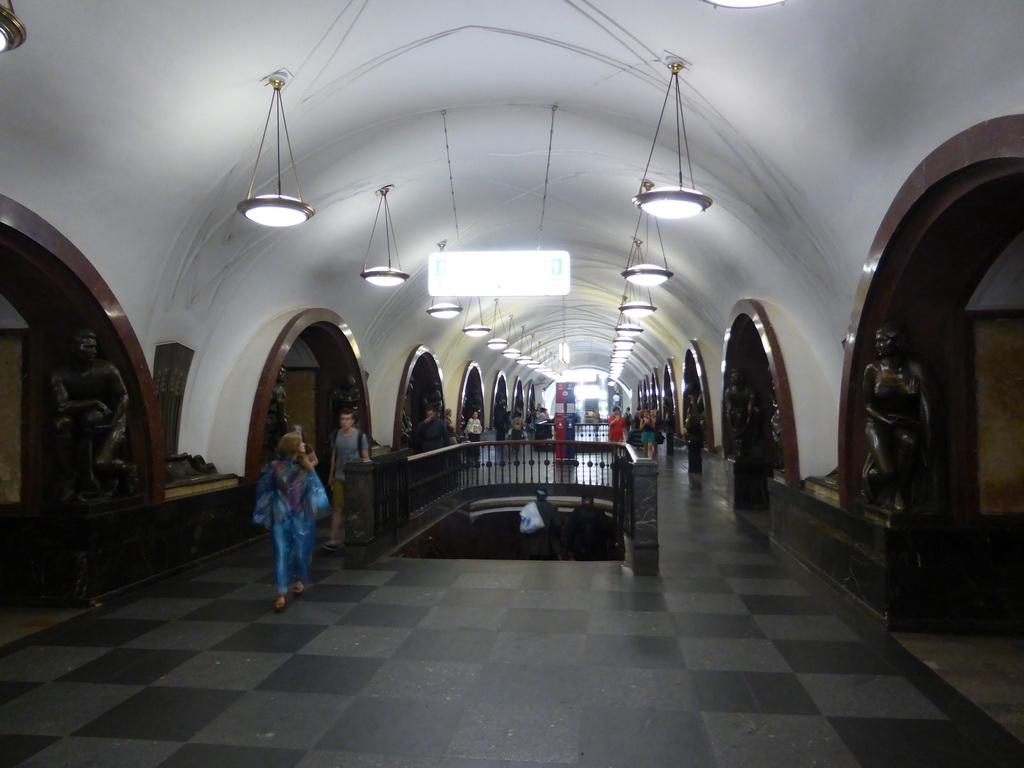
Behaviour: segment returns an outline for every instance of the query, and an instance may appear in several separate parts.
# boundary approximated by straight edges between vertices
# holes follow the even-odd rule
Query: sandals
[[[302,582],[296,582],[296,583],[293,589],[293,593],[295,596],[299,596],[303,594],[305,588]]]
[[[281,613],[285,611],[287,603],[286,602],[286,597],[283,595],[279,595],[276,600],[274,606],[274,611],[277,613]]]

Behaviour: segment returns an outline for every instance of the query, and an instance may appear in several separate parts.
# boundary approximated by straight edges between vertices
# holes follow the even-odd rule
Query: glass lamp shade
[[[663,283],[673,276],[673,273],[666,268],[658,265],[643,263],[645,264],[638,264],[628,268],[621,273],[626,280],[637,285],[646,286],[655,286]]]
[[[4,52],[18,47],[24,42],[27,36],[27,31],[24,25],[11,9],[0,5],[0,52]]]
[[[635,340],[631,339],[621,340],[617,339],[613,341],[613,351],[624,351],[628,352],[631,351]]]
[[[612,362],[620,361],[624,362],[628,359],[629,355],[629,351],[624,351],[620,353],[613,353],[610,358]]]
[[[503,356],[510,359],[515,359],[521,354],[520,350],[513,347],[507,347],[503,352]]]
[[[637,194],[633,199],[634,204],[651,215],[659,218],[674,219],[688,218],[703,212],[713,204],[711,198],[698,191],[681,187],[670,187],[649,190]]]
[[[534,370],[539,370],[543,368],[543,366],[540,362],[532,361],[526,366]]]
[[[531,362],[532,362],[532,358],[527,355],[523,354],[516,358],[516,362],[519,364],[526,365]]]
[[[651,303],[643,301],[628,301],[619,306],[619,311],[623,314],[632,317],[643,317],[651,315],[656,311],[656,307]]]
[[[628,336],[632,337],[639,336],[643,331],[642,327],[635,323],[623,322],[616,326],[615,330],[618,336]]]
[[[501,337],[495,337],[488,340],[487,343],[488,348],[497,351],[503,351],[508,345],[508,341]]]
[[[479,323],[477,324],[471,324],[464,327],[463,332],[468,336],[477,338],[478,337],[482,337],[488,334],[492,330],[488,327]]]
[[[260,195],[255,197],[250,197],[238,203],[237,210],[251,220],[261,225],[273,227],[289,227],[308,221],[315,213],[315,209],[297,198],[284,195]]]
[[[409,275],[397,269],[390,267],[380,266],[367,269],[359,275],[368,282],[381,287],[391,287],[399,285],[409,279]]]
[[[433,317],[441,319],[450,319],[458,316],[464,310],[461,306],[457,304],[449,302],[442,302],[429,306],[426,312]]]

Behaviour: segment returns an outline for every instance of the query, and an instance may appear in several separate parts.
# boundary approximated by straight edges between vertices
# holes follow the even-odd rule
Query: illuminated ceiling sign
[[[479,251],[435,252],[429,256],[429,269],[428,288],[429,295],[439,297],[469,297],[473,296],[496,297],[564,296],[570,292],[570,254],[566,251],[535,251]]]

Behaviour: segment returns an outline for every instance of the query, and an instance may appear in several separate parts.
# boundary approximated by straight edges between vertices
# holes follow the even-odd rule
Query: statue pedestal
[[[699,445],[687,445],[688,467],[688,472],[692,474],[701,474],[703,470],[702,459],[703,446]]]
[[[730,458],[725,461],[726,480],[725,485],[725,495],[736,509],[752,509],[767,508],[768,502],[767,481],[773,470],[771,463],[760,459],[746,458]]]

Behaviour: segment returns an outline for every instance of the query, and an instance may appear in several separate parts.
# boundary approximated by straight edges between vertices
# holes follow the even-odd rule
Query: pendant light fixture
[[[671,75],[656,130],[651,150],[644,173],[640,191],[633,199],[634,204],[653,216],[664,218],[686,218],[702,212],[712,205],[712,199],[693,188],[693,174],[679,84],[679,74],[686,66],[684,61],[677,57],[669,57],[666,62]],[[678,185],[657,188],[647,179],[666,109],[673,92],[677,145]],[[683,170],[683,155],[685,149],[690,187],[684,187]]]
[[[391,287],[399,285],[409,279],[409,274],[402,271],[398,257],[397,244],[395,244],[395,256],[397,267],[392,266],[391,254],[394,231],[388,201],[388,193],[395,185],[386,185],[375,192],[380,199],[366,254],[363,271],[360,275],[371,284],[383,287]],[[387,247],[387,265],[367,268],[366,264],[375,231],[382,209],[384,213],[384,225]]]
[[[651,301],[649,287],[647,290],[647,300],[636,296],[632,284],[627,281],[621,303],[618,309],[621,314],[631,319],[646,317],[654,313],[657,309]]]
[[[456,302],[444,301],[439,302],[432,298],[431,305],[427,308],[426,313],[431,316],[440,319],[451,319],[456,317],[464,311],[461,303],[456,296]],[[443,240],[437,244],[439,252],[443,252],[448,240]]]
[[[462,330],[468,336],[476,338],[486,336],[492,329],[484,324],[483,323],[483,319],[482,304],[480,298],[477,297],[480,316],[480,323],[465,325]]]
[[[14,12],[13,3],[9,1],[5,5],[0,2],[0,53],[12,50],[24,43],[27,37],[27,31],[25,26]]]
[[[636,285],[647,286],[654,286],[662,284],[672,277],[673,273],[668,269],[663,240],[657,219],[641,211],[633,239],[633,244],[628,255],[626,268],[621,274],[628,281]],[[646,236],[650,242],[650,224],[653,219],[658,240],[662,255],[662,265],[649,262],[644,253],[644,241],[639,238],[640,228],[646,218]],[[647,256],[651,256],[649,248]]]
[[[284,70],[280,70],[264,79],[274,89],[246,199],[238,203],[237,210],[251,220],[264,226],[277,227],[289,227],[305,222],[315,214],[315,208],[302,200],[291,143],[284,111],[281,92],[291,74]],[[256,175],[272,116],[275,116],[276,156],[276,193],[253,196]],[[295,186],[295,196],[285,195],[282,189],[282,128]]]
[[[620,313],[615,329],[617,336],[628,336],[635,337],[640,335],[644,331],[638,322],[627,319],[624,314]]]
[[[521,354],[521,350],[515,347],[510,345],[502,352],[503,356],[509,359],[517,359]],[[520,340],[520,344],[522,344],[524,333],[525,335],[525,326],[522,326]]]
[[[495,302],[493,325],[496,335],[487,341],[488,348],[497,351],[503,351],[509,344],[508,340],[502,335],[502,329],[500,326],[499,301],[496,297]]]

